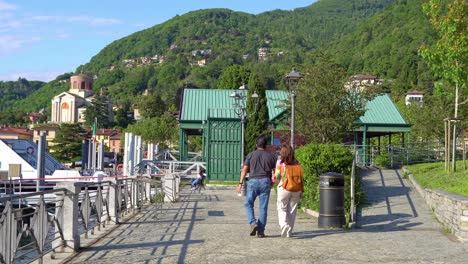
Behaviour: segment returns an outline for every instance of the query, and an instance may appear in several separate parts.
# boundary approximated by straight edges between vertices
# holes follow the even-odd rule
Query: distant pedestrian
[[[294,151],[291,146],[284,144],[282,147],[280,152],[281,160],[275,171],[275,176],[280,180],[277,189],[277,202],[278,220],[281,230],[281,237],[290,237],[294,226],[298,204],[304,190],[303,171],[302,167],[295,158]]]
[[[191,184],[192,188],[190,189],[194,190],[196,189],[198,184],[203,184],[204,180],[206,177],[206,170],[203,168],[201,168],[199,172],[199,173],[195,179],[193,179]]]
[[[274,176],[273,171],[275,167],[276,159],[275,155],[265,150],[268,141],[263,137],[259,137],[256,142],[256,150],[248,154],[244,162],[239,183],[237,187],[237,192],[241,193],[241,187],[248,172],[249,174],[249,181],[246,194],[245,204],[244,204],[250,228],[250,236],[265,237],[265,228],[267,221],[267,215],[270,192],[272,185],[272,181]],[[257,221],[254,212],[254,205],[257,195],[259,198],[259,216]]]

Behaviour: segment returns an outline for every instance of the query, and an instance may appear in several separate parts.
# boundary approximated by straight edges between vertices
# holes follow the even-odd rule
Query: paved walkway
[[[359,226],[351,230],[324,230],[318,228],[316,219],[301,212],[298,217],[293,237],[288,239],[279,237],[280,230],[276,221],[275,201],[276,195],[272,192],[269,209],[269,221],[267,225],[266,238],[249,237],[243,203],[244,198],[237,196],[233,187],[211,187],[201,193],[183,193],[180,202],[166,204],[160,209],[150,205],[140,214],[120,226],[89,248],[84,249],[66,263],[270,263],[468,263],[468,245],[456,242],[441,231],[441,227],[436,221],[423,201],[397,171],[365,170],[363,174],[364,185],[367,190],[370,204],[359,213]]]

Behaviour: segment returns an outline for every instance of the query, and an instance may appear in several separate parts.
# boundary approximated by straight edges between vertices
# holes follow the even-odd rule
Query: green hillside
[[[372,73],[387,78],[399,81],[399,84],[407,88],[416,87],[423,90],[429,88],[429,84],[432,79],[432,75],[423,61],[422,57],[418,55],[417,51],[423,42],[430,43],[436,37],[428,21],[423,14],[421,4],[421,0],[407,0],[403,1],[399,1],[382,12],[376,15],[360,25],[357,30],[339,40],[334,42],[331,48],[326,51],[332,51],[336,56],[337,62],[345,66],[350,74],[362,72]]]
[[[76,71],[98,76],[93,88],[98,91],[102,88],[116,105],[135,104],[145,89],[153,89],[169,104],[174,103],[176,90],[186,85],[207,88],[217,88],[219,77],[226,68],[234,64],[245,65],[258,72],[267,89],[284,89],[282,78],[292,65],[303,63],[314,63],[318,52],[327,54],[346,67],[350,75],[367,72],[384,78],[397,80],[406,89],[417,87],[427,88],[432,75],[416,53],[421,41],[431,42],[433,35],[421,10],[421,0],[321,0],[309,6],[289,11],[275,10],[255,15],[223,9],[197,10],[171,19],[163,23],[115,41],[104,48],[85,65],[79,66]],[[68,89],[67,83],[60,82],[61,77],[38,90],[31,96],[20,101],[15,105],[35,110],[48,105],[53,96]],[[268,49],[268,58],[264,61],[258,59],[258,50],[263,47]],[[197,65],[205,60],[207,65]]]

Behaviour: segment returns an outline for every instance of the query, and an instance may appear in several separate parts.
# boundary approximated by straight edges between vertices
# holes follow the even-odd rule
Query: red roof
[[[19,134],[31,136],[33,135],[33,132],[31,130],[23,128],[5,127],[0,127],[0,133],[5,134]]]
[[[58,130],[60,128],[59,125],[40,125],[42,126],[37,126],[32,129],[36,131],[38,130],[40,131],[49,130]]]
[[[120,140],[122,135],[122,134],[121,132],[117,132],[117,133],[111,136],[110,139],[113,140]]]
[[[355,80],[362,80],[375,79],[378,77],[368,74],[356,74],[358,75],[353,75],[351,78]]]
[[[420,95],[426,94],[425,93],[424,91],[412,90],[410,91],[408,91],[407,94]]]
[[[118,133],[120,133],[120,131],[115,129],[97,129],[96,134],[98,135],[109,136],[113,136]]]

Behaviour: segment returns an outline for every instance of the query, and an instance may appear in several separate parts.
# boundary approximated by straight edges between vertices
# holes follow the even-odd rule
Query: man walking
[[[237,187],[237,192],[241,193],[241,187],[247,173],[249,173],[249,183],[247,189],[246,197],[244,206],[247,214],[248,222],[250,226],[250,235],[252,236],[265,237],[264,232],[267,220],[267,215],[269,199],[272,183],[272,179],[274,175],[273,171],[277,160],[275,155],[265,150],[268,141],[262,136],[256,140],[256,150],[248,154],[244,162],[240,178],[240,181]],[[254,212],[254,203],[258,195],[259,199],[259,216],[257,221]]]

